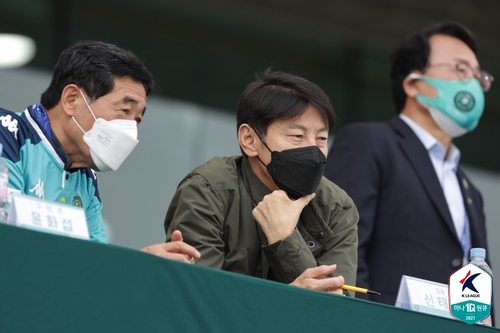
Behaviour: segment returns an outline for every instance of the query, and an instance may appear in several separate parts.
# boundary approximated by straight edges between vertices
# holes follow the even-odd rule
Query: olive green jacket
[[[303,210],[295,231],[289,237],[269,246],[265,235],[253,217],[252,210],[270,191],[257,177],[251,169],[246,156],[235,156],[231,157],[217,157],[198,167],[186,176],[179,185],[168,209],[164,223],[168,241],[173,230],[180,230],[186,243],[194,246],[202,254],[196,263],[202,265],[262,278],[269,278],[289,284],[308,268],[326,264],[338,264],[333,276],[343,275],[346,284],[355,285],[357,262],[357,232],[358,212],[352,200],[342,189],[323,177],[316,192],[316,196]]]

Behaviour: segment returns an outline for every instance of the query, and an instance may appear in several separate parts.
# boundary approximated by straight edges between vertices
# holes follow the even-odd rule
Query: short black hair
[[[41,96],[41,103],[46,109],[50,109],[54,107],[59,103],[63,89],[70,84],[75,84],[83,88],[89,97],[94,100],[109,93],[114,87],[114,77],[129,77],[134,80],[143,84],[146,92],[146,97],[150,95],[154,87],[154,81],[153,76],[137,56],[130,51],[121,48],[115,45],[98,41],[79,41],[68,48],[61,53],[53,70],[51,83],[47,89]]]
[[[411,36],[394,49],[391,56],[391,86],[393,102],[395,106],[397,113],[400,113],[404,107],[407,97],[402,84],[404,79],[414,70],[425,71],[428,65],[428,60],[430,52],[430,45],[429,41],[430,37],[440,34],[454,37],[462,41],[476,54],[476,42],[473,36],[468,29],[459,23],[451,22],[445,23],[437,23],[430,26]]]
[[[237,106],[237,129],[239,129],[240,125],[246,123],[253,127],[257,131],[259,135],[266,135],[269,125],[274,121],[279,119],[282,120],[292,119],[305,113],[309,106],[314,107],[327,125],[330,133],[333,131],[336,121],[336,115],[328,97],[320,87],[304,78],[299,76],[278,71],[273,71],[270,67],[261,76],[257,75],[257,79],[249,84],[243,92],[239,99]]]

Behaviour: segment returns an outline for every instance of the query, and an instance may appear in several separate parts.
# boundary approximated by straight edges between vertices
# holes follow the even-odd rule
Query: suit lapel
[[[398,117],[394,117],[390,122],[391,127],[393,128],[400,139],[398,143],[404,154],[412,166],[426,192],[431,199],[435,208],[439,213],[453,235],[458,240],[453,222],[443,190],[437,177],[436,172],[430,159],[428,152],[410,127],[402,120]]]
[[[473,246],[476,244],[481,244],[483,243],[479,240],[486,236],[478,235],[479,230],[483,229],[479,226],[481,219],[481,213],[477,210],[482,209],[480,202],[475,202],[477,199],[472,190],[472,186],[470,184],[463,171],[459,167],[457,170],[457,176],[461,190],[464,200],[464,204],[469,221],[469,229],[471,237],[471,242]]]

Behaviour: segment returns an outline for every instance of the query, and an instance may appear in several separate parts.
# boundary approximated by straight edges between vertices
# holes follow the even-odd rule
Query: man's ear
[[[238,141],[240,146],[242,150],[246,155],[250,157],[258,155],[257,148],[257,140],[259,140],[255,131],[247,124],[245,123],[239,126],[238,133]]]
[[[420,92],[417,86],[418,79],[407,76],[403,81],[402,83],[403,89],[408,97],[413,98],[415,98]],[[422,74],[420,73],[414,73],[417,74]]]
[[[74,116],[76,110],[79,103],[78,101],[81,96],[79,89],[79,87],[74,84],[70,84],[65,86],[61,94],[60,104],[65,113],[69,116]]]

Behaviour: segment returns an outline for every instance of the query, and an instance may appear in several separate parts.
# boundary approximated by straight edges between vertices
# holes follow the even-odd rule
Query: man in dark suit
[[[361,123],[347,126],[337,134],[329,154],[325,176],[343,188],[352,197],[360,213],[357,285],[381,292],[381,296],[368,296],[370,300],[394,305],[402,275],[406,275],[447,284],[449,275],[468,261],[470,247],[486,247],[485,219],[481,194],[458,166],[460,154],[452,139],[473,130],[478,122],[484,108],[484,93],[491,85],[494,77],[479,69],[475,41],[467,29],[459,24],[449,23],[432,26],[410,37],[395,49],[392,56],[391,82],[394,104],[399,115],[387,123]]]

